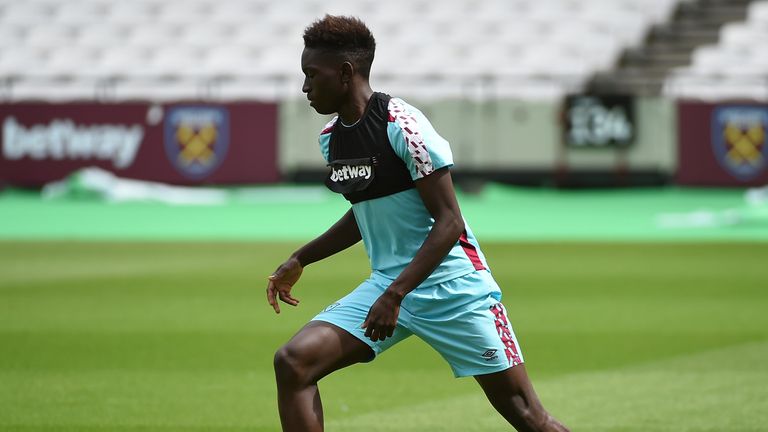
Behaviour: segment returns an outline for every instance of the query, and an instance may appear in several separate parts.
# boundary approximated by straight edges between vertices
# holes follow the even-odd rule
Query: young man
[[[429,344],[449,362],[456,376],[474,376],[495,408],[519,431],[568,431],[542,408],[526,373],[521,352],[501,302],[501,291],[492,278],[482,252],[460,212],[451,179],[452,156],[447,142],[437,134],[423,114],[403,101],[371,90],[369,76],[376,43],[366,25],[356,18],[327,15],[306,28],[301,64],[305,77],[302,89],[318,114],[339,114],[322,130],[319,140],[322,154],[331,168],[325,185],[344,196],[353,206],[329,230],[297,251],[268,278],[267,297],[275,312],[280,313],[279,300],[295,307],[300,302],[290,292],[306,266],[363,241],[371,263],[372,275],[353,291],[321,312],[274,355],[280,417],[284,431],[323,431],[323,415],[317,381],[340,368],[369,360],[414,333]]]

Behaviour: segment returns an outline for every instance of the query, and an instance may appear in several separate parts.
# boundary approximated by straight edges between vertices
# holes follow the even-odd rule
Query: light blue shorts
[[[321,312],[313,319],[331,323],[345,330],[369,345],[376,355],[414,334],[426,342],[443,356],[450,365],[456,377],[481,375],[502,371],[523,362],[523,356],[501,300],[501,291],[489,272],[482,270],[432,286],[418,288],[407,295],[402,302],[397,326],[392,337],[375,342],[364,336],[365,330],[361,328],[371,306],[390,284],[389,279],[373,276],[362,283],[356,289]]]

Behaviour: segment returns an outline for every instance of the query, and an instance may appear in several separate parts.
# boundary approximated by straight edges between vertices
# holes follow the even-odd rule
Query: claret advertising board
[[[19,186],[39,186],[51,181],[59,180],[81,168],[94,166],[108,170],[120,177],[184,185],[207,184],[238,184],[275,182],[279,180],[277,164],[277,106],[269,103],[242,102],[222,104],[195,103],[173,104],[128,103],[114,104],[79,103],[61,104],[27,103],[0,105],[0,182]]]
[[[760,186],[768,184],[768,144],[766,136],[768,129],[768,105],[753,103],[713,103],[686,101],[678,103],[679,162],[676,180],[678,184],[701,186]]]

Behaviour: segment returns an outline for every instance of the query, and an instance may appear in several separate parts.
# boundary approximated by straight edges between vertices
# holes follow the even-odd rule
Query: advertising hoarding
[[[116,104],[82,103],[51,104],[37,103],[0,104],[0,181],[13,185],[34,187],[63,178],[81,168],[93,166],[108,170],[121,177],[183,185],[267,183],[279,181],[277,161],[277,105],[269,103],[238,102],[222,104],[198,103],[154,104],[148,103],[122,103]]]
[[[753,103],[714,103],[683,101],[678,106],[679,161],[676,176],[676,182],[683,185],[706,186],[760,186],[768,183],[768,145],[766,145],[766,131],[768,131],[768,105]]]

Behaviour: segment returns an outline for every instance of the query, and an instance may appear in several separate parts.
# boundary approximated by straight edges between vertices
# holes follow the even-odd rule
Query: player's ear
[[[350,61],[346,61],[341,64],[341,74],[340,78],[342,83],[347,84],[351,83],[353,77],[355,72],[355,67]]]

